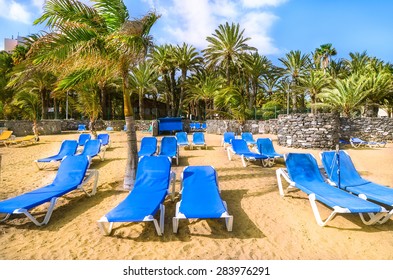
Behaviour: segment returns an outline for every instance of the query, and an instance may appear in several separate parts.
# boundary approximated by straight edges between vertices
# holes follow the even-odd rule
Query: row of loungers
[[[233,155],[240,156],[244,167],[248,166],[246,161],[261,161],[264,167],[268,166],[271,167],[275,164],[275,160],[283,157],[283,155],[276,152],[273,145],[271,138],[259,138],[255,141],[251,133],[243,133],[241,139],[235,137],[235,134],[232,132],[227,132],[223,134],[222,145],[227,151],[228,159],[232,160]],[[254,150],[250,150],[249,147],[255,145]]]
[[[382,224],[389,220],[393,212],[393,189],[386,186],[376,184],[361,177],[357,171],[349,155],[343,151],[329,151],[320,153],[325,173],[321,173],[316,160],[311,154],[305,153],[290,153],[285,155],[286,168],[277,169],[276,173],[279,190],[280,195],[284,197],[289,190],[293,188],[297,188],[307,194],[316,220],[319,226],[324,226],[338,214],[353,213],[358,214],[365,225]],[[333,209],[330,215],[324,221],[322,218],[318,209],[317,201]],[[289,184],[286,190],[284,190],[281,178],[284,178]],[[389,212],[385,207],[392,209]]]
[[[197,132],[193,134],[192,144],[189,144],[186,132],[179,132],[174,136],[166,136],[162,137],[160,147],[158,147],[158,141],[156,137],[152,136],[147,136],[142,138],[140,148],[138,152],[138,157],[147,156],[159,155],[160,156],[166,156],[170,158],[175,159],[178,166],[179,162],[179,147],[192,147],[196,146],[207,147],[204,136],[203,132]]]
[[[175,190],[175,182],[176,178],[175,173],[171,172],[171,161],[168,157],[158,156],[145,156],[140,159],[138,166],[135,184],[132,190],[123,201],[97,221],[100,228],[105,235],[109,235],[112,232],[114,223],[131,222],[153,222],[155,226],[157,234],[161,236],[164,232],[165,207],[164,202],[168,194],[173,202]],[[211,166],[188,166],[183,169],[181,181],[180,200],[176,205],[176,211],[172,221],[174,233],[178,232],[179,220],[184,219],[193,219],[197,218],[210,219],[222,218],[225,219],[227,230],[232,232],[233,216],[228,214],[226,202],[221,199],[216,170]],[[160,217],[158,221],[155,217],[160,209]]]
[[[141,156],[139,161],[134,188],[122,202],[98,221],[99,228],[106,234],[110,234],[115,222],[132,222],[153,221],[158,235],[162,235],[164,228],[165,209],[164,202],[166,197],[169,193],[173,202],[175,193],[175,173],[171,172],[171,159],[166,156]],[[58,199],[74,190],[82,190],[89,196],[96,194],[98,175],[98,171],[88,169],[92,158],[82,153],[78,155],[67,155],[61,161],[56,177],[52,183],[40,188],[0,202],[0,213],[5,215],[1,221],[5,221],[13,214],[23,214],[39,227],[48,223]],[[228,231],[232,231],[233,217],[228,214],[226,203],[221,199],[216,170],[211,166],[188,166],[183,170],[181,184],[181,199],[176,206],[176,212],[173,218],[173,232],[177,232],[180,219],[209,218],[224,218]],[[29,211],[45,203],[49,203],[49,207],[41,222]],[[62,153],[67,149],[75,151],[77,143],[73,140],[65,140],[62,144],[60,151],[56,156],[61,157]],[[88,192],[84,186],[94,177],[92,192]],[[102,143],[98,140],[87,140],[84,150],[89,149],[91,141]],[[160,209],[160,216],[159,221],[154,217]],[[55,156],[46,158],[46,160],[53,160]]]
[[[110,146],[110,138],[108,134],[104,133],[102,134],[98,134],[96,139],[91,139],[91,134],[81,134],[78,140],[64,140],[61,144],[60,148],[57,154],[43,158],[35,160],[36,165],[38,169],[42,169],[46,166],[52,165],[55,163],[59,163],[64,157],[76,155],[81,156],[87,156],[91,159],[97,156],[104,162],[106,149]]]

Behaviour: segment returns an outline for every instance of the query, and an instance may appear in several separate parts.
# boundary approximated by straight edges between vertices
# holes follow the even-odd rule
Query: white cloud
[[[286,0],[242,0],[243,6],[244,6],[248,8],[258,8],[262,7],[271,6],[276,7],[288,1]]]
[[[31,24],[32,22],[32,15],[28,10],[28,8],[24,5],[20,4],[13,0],[12,1],[0,0],[0,9],[1,13],[0,16],[4,18],[19,22],[21,22],[27,24]]]
[[[38,8],[39,8],[40,11],[42,11],[43,6],[45,2],[45,0],[32,0],[33,7],[34,6]]]
[[[250,12],[243,17],[240,23],[241,27],[245,30],[244,36],[251,38],[248,42],[248,44],[257,48],[260,54],[269,55],[278,53],[279,49],[273,45],[273,38],[269,37],[268,32],[276,20],[279,18],[273,14],[266,12]]]
[[[270,37],[269,32],[272,26],[278,19],[273,13],[264,11],[262,7],[269,6],[277,6],[287,0],[243,0],[241,1],[231,0],[144,0],[152,8],[156,9],[162,16],[160,20],[161,31],[156,33],[155,38],[159,44],[168,43],[175,44],[188,43],[199,49],[203,49],[207,47],[208,43],[205,38],[213,34],[220,24],[227,22],[232,23],[239,23],[242,30],[245,29],[244,36],[252,38],[247,42],[252,46],[258,48],[260,54],[268,55],[272,54],[276,54],[280,51],[274,45],[274,40]]]

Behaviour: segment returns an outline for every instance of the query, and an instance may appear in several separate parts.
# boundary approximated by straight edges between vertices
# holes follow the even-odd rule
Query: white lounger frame
[[[173,226],[173,233],[177,233],[180,219],[188,219],[184,214],[179,211],[180,203],[181,202],[177,202],[176,205],[176,210],[175,215],[172,220]],[[224,218],[225,220],[227,231],[231,232],[233,228],[233,216],[228,214],[227,209],[227,205],[225,201],[223,201],[226,210],[220,217],[220,218]],[[218,185],[218,181],[217,172],[216,174],[216,181]],[[183,186],[181,186],[180,193],[182,192]],[[183,184],[183,178],[181,178],[181,184]],[[218,187],[219,192],[221,192],[219,186]],[[186,167],[182,170],[184,171],[187,167]],[[182,175],[183,177],[183,172]]]
[[[86,175],[83,181],[77,188],[77,190],[82,190],[86,195],[90,197],[96,194],[98,178],[99,174],[98,170],[91,169],[87,170]],[[21,208],[14,210],[12,214],[19,214],[23,214],[32,221],[35,225],[40,226],[48,224],[54,209],[57,201],[60,197],[53,197],[49,202],[49,204],[47,212],[42,222],[38,222],[38,220],[32,216],[28,209]],[[84,185],[90,181],[94,176],[93,188],[91,192],[87,192],[85,188],[84,189]],[[11,214],[7,214],[0,222],[6,221],[11,215]]]
[[[247,157],[247,158],[243,155],[239,155],[235,153],[232,147],[233,146],[228,146],[227,151],[228,158],[231,162],[233,155],[236,155],[240,157],[242,162],[243,167],[247,167],[247,163],[246,160],[249,161],[255,161],[259,160],[262,162],[262,166],[266,167],[267,166],[271,167],[272,166],[274,165],[274,159],[270,158],[264,159],[257,159],[253,157]]]
[[[160,205],[160,221],[158,222],[156,218],[152,215],[145,216],[143,220],[140,222],[153,222],[157,233],[161,237],[164,232],[164,226],[165,210],[165,206],[162,202]],[[109,222],[107,218],[104,216],[97,221],[98,226],[103,234],[106,235],[110,235],[113,229],[114,222]],[[171,171],[170,176],[170,184],[168,190],[168,194],[170,194],[171,200],[172,201],[174,201],[175,189],[176,173],[175,173]],[[105,226],[106,223],[109,223],[109,225]],[[171,187],[172,184],[172,189]]]
[[[322,220],[316,201],[316,197],[314,193],[308,194],[308,196],[317,224],[323,227],[338,214],[342,214],[351,213],[351,212],[348,208],[344,208],[337,206],[332,207],[333,209],[332,213],[324,220]],[[284,197],[290,188],[296,188],[296,184],[290,179],[286,169],[284,168],[280,168],[276,170],[276,174],[278,185],[280,196]],[[368,222],[365,218],[363,213],[358,213],[363,223],[367,225],[372,225],[377,223],[381,223],[385,218],[386,214],[386,209],[382,207],[382,212],[376,214],[372,213],[366,213],[369,217]],[[282,177],[290,184],[285,191],[283,187],[281,177]],[[364,197],[358,196],[362,199]]]

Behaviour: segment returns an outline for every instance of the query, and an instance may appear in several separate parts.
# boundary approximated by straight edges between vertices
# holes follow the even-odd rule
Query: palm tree
[[[95,127],[95,123],[98,118],[100,111],[101,113],[101,108],[99,102],[99,95],[98,91],[100,90],[96,86],[96,90],[92,90],[93,87],[86,84],[77,89],[78,94],[77,98],[77,102],[76,109],[81,113],[89,118],[89,129],[95,138],[97,135]]]
[[[189,94],[185,100],[189,103],[199,104],[199,102],[203,101],[205,108],[204,107],[205,113],[213,112],[214,110],[215,99],[220,92],[221,92],[223,88],[224,82],[223,78],[215,76],[213,73],[203,71],[192,76],[190,80],[188,80],[186,86]],[[197,111],[197,117],[202,115]]]
[[[42,16],[36,20],[34,24],[45,24],[51,32],[36,37],[30,50],[30,54],[36,64],[61,66],[62,65],[70,65],[72,60],[79,62],[84,61],[85,63],[79,65],[81,69],[102,69],[106,72],[110,70],[114,77],[119,76],[122,81],[122,87],[124,107],[124,113],[127,129],[127,141],[128,149],[124,182],[124,187],[130,189],[134,183],[138,159],[137,154],[137,142],[135,128],[135,119],[130,97],[128,76],[130,68],[143,60],[151,43],[150,30],[159,17],[154,13],[150,13],[140,19],[133,21],[129,20],[129,13],[122,0],[95,0],[93,5],[89,6],[77,0],[47,0],[44,5]]]
[[[284,74],[290,78],[291,85],[292,101],[292,108],[295,113],[297,110],[297,93],[295,87],[298,83],[299,77],[304,74],[305,71],[310,68],[311,62],[310,58],[308,54],[302,54],[300,50],[295,51],[291,51],[285,55],[285,58],[279,58],[279,60],[284,66]]]
[[[185,85],[187,77],[187,73],[189,70],[196,71],[200,66],[202,62],[202,58],[199,55],[195,48],[186,44],[184,42],[182,46],[177,45],[174,49],[174,58],[176,62],[177,66],[181,71],[182,83],[181,81],[180,94],[179,98],[177,116],[181,116],[182,112],[183,105],[183,101],[185,96]]]
[[[21,111],[23,115],[23,117],[29,120],[33,121],[33,127],[32,129],[36,139],[37,141],[39,138],[38,127],[37,125],[38,115],[40,107],[40,99],[36,92],[27,90],[22,90],[17,92],[14,98],[12,104],[22,109]]]
[[[249,46],[246,42],[251,39],[243,37],[244,30],[240,31],[240,25],[232,23],[230,26],[227,21],[224,25],[219,25],[212,36],[208,36],[206,39],[209,43],[208,47],[202,51],[207,61],[207,67],[222,67],[225,71],[226,80],[228,86],[231,82],[231,78],[230,71],[231,67],[240,66],[244,53],[256,51],[256,48]]]
[[[151,62],[141,62],[138,66],[133,68],[131,73],[130,80],[131,88],[138,94],[139,98],[139,116],[142,121],[144,118],[144,105],[143,101],[145,97],[146,91],[153,91],[156,89],[155,84],[158,78],[155,70]]]
[[[261,87],[261,76],[267,74],[272,67],[272,63],[268,59],[266,56],[260,55],[256,52],[254,53],[245,55],[246,77],[248,77],[250,81],[251,89],[251,93],[250,95],[248,109],[251,110],[256,104],[256,98]]]
[[[324,44],[322,45],[318,48],[316,48],[315,53],[321,62],[323,70],[325,72],[329,65],[330,60],[331,56],[333,56],[337,55],[337,52],[335,48],[331,46],[333,45],[329,43],[328,44]]]
[[[335,80],[333,86],[329,88],[324,88],[318,96],[322,100],[323,104],[330,107],[334,110],[338,112],[342,112],[344,116],[349,117],[355,114],[360,108],[364,103],[370,92],[366,88],[367,80],[363,77],[359,77],[355,75],[353,75],[347,79],[341,80]]]
[[[166,104],[167,112],[168,116],[174,116],[173,112],[175,105],[174,106],[175,90],[175,82],[174,80],[176,68],[176,64],[174,56],[174,49],[172,45],[164,44],[166,45],[154,46],[154,47],[149,55],[149,57],[152,61],[153,64],[161,75],[164,80],[165,84],[167,88],[165,92],[167,96],[166,97]]]
[[[318,95],[323,89],[328,87],[331,83],[330,79],[327,78],[321,71],[322,70],[317,70],[311,69],[308,75],[300,77],[299,81],[300,85],[300,89],[301,88],[307,92],[310,96],[312,105],[311,107],[312,113],[316,114],[316,109],[315,105],[316,103],[316,99]]]

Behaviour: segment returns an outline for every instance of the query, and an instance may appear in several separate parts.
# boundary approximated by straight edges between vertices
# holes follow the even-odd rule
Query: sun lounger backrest
[[[141,141],[140,151],[138,153],[139,156],[150,155],[154,155],[152,154],[156,153],[157,147],[157,139],[156,137],[152,137],[148,136],[150,137],[143,137]]]
[[[177,132],[176,135],[177,140],[178,144],[188,144],[188,142],[187,133],[185,132]]]
[[[224,136],[224,141],[225,143],[229,143],[230,144],[232,139],[235,139],[235,133],[233,132],[225,132],[223,138]]]
[[[247,142],[254,142],[255,140],[254,141],[253,136],[251,132],[243,132],[241,135],[242,139],[246,141]]]
[[[193,135],[193,143],[197,144],[201,144],[205,143],[205,140],[203,132],[194,132]]]
[[[241,139],[233,139],[232,142],[232,147],[233,151],[237,154],[250,153],[250,151],[245,140]]]
[[[362,178],[356,169],[349,155],[344,151],[339,151],[340,169],[340,187],[343,188],[352,186],[356,186],[366,184],[370,182]],[[338,184],[338,166],[337,155],[336,151],[326,151],[321,154],[322,159],[322,163],[329,179],[333,181],[336,184]]]
[[[160,156],[146,156],[141,158],[138,164],[136,179],[133,191],[139,191],[144,190],[147,192],[163,191],[168,189],[170,178],[171,161],[168,157]]]
[[[109,134],[105,133],[101,133],[103,134],[98,134],[97,137],[98,140],[101,140],[101,144],[104,146],[108,145],[109,143]]]
[[[78,146],[78,142],[75,140],[64,140],[61,145],[58,155],[62,157],[66,156],[73,155],[75,154]]]
[[[91,139],[91,135],[86,133],[83,133],[82,135],[81,133],[78,139],[78,145],[80,146],[84,146],[87,141]]]
[[[92,139],[87,141],[81,154],[84,154],[82,155],[93,157],[99,154],[101,148],[101,144],[100,140],[96,139]]]
[[[288,173],[292,181],[296,182],[297,184],[308,185],[312,185],[312,183],[325,183],[325,182],[319,169],[317,163],[315,159],[311,154],[305,153],[290,153],[286,155],[285,163],[286,162]]]
[[[272,154],[276,153],[276,152],[272,143],[271,139],[267,138],[258,138],[257,141],[257,148],[260,153],[265,154]]]
[[[175,156],[177,152],[177,141],[176,137],[172,136],[166,136],[162,138],[161,143],[160,151],[160,155]]]
[[[89,158],[82,156],[68,156],[63,159],[60,165],[56,176],[52,184],[52,185],[56,186],[71,185],[76,186],[80,184],[84,178],[87,169],[89,165]]]
[[[4,130],[6,131],[2,131],[2,133],[0,135],[0,140],[6,140],[11,137],[11,136],[13,132],[14,131]]]

